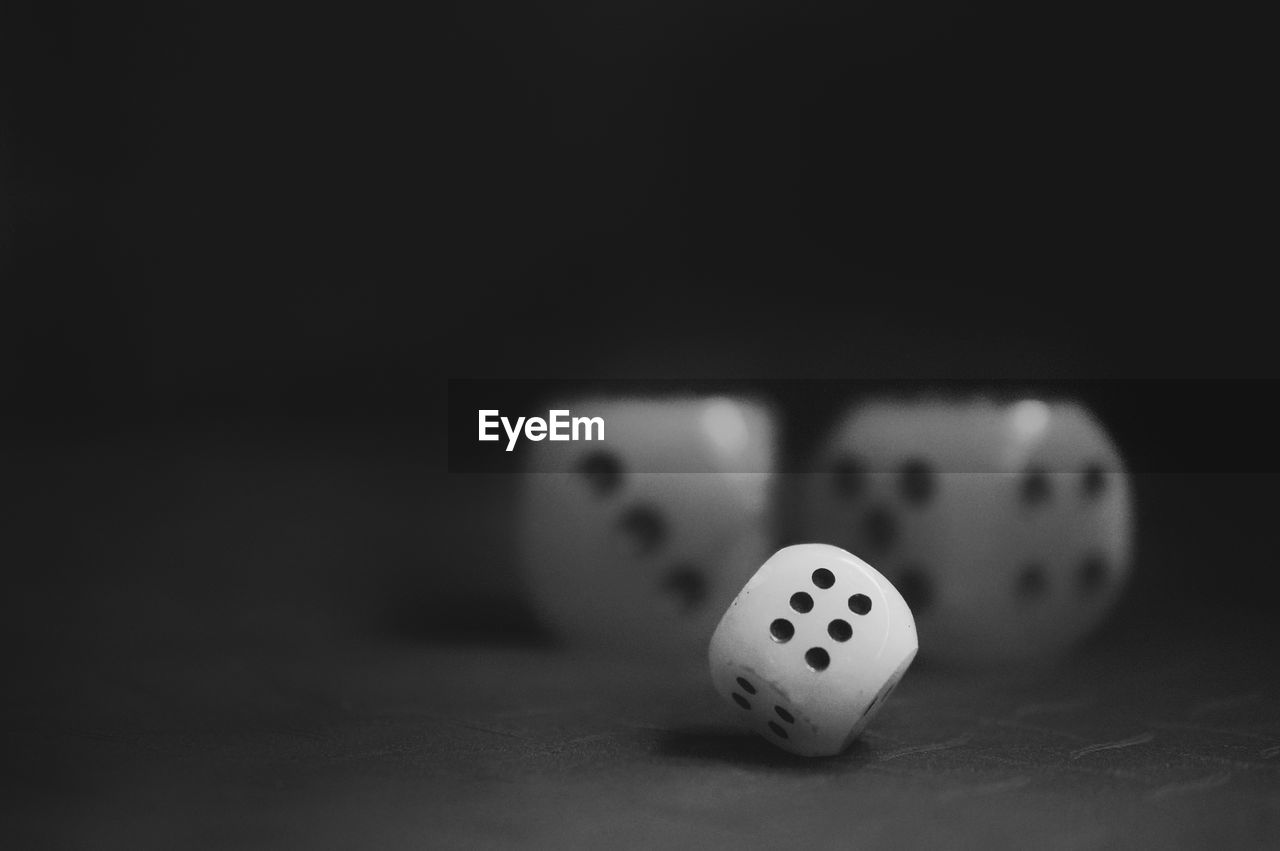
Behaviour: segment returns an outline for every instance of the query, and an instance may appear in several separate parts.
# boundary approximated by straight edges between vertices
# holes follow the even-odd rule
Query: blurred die
[[[660,660],[675,659],[699,665],[720,616],[751,575],[774,549],[770,508],[775,456],[775,427],[771,411],[756,402],[724,397],[672,397],[668,398],[587,398],[571,400],[557,407],[604,420],[604,440],[529,444],[520,447],[529,455],[521,508],[520,547],[527,589],[539,617],[571,646]]]
[[[1078,403],[1025,400],[1004,404],[987,400],[953,401],[873,401],[851,410],[820,448],[811,475],[803,476],[801,521],[806,538],[841,545],[872,563],[901,591],[917,619],[922,659],[971,665],[1040,660],[1062,653],[1094,629],[1117,601],[1129,575],[1132,545],[1130,484],[1119,453],[1101,426]]]

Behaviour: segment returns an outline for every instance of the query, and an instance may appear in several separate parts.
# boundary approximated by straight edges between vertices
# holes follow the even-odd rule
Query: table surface
[[[1227,622],[1206,629],[1122,630],[1055,666],[999,675],[914,668],[862,739],[845,755],[816,761],[793,757],[726,724],[704,677],[592,659],[533,644],[354,642],[334,646],[176,642],[82,648],[22,673],[8,704],[12,787],[7,797],[20,847],[148,848],[698,847],[1137,847],[1280,847],[1280,693],[1271,627]]]

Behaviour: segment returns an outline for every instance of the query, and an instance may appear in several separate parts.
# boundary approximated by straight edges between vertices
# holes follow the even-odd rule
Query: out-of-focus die
[[[844,752],[879,710],[918,652],[913,614],[896,589],[870,565],[840,548],[823,544],[800,544],[777,551],[751,578],[723,617],[710,643],[709,658],[714,687],[734,708],[744,724],[784,750],[803,756],[826,756]]]
[[[1118,598],[1129,572],[1132,543],[1130,485],[1117,450],[1101,426],[1078,403],[1025,400],[1007,404],[979,401],[870,402],[852,410],[821,448],[813,475],[805,477],[801,516],[805,535],[835,542],[875,561],[909,601],[926,643],[923,659],[974,665],[1037,660],[1059,654],[1093,630]]]
[[[725,397],[678,397],[638,399],[578,398],[557,407],[604,420],[604,440],[534,444],[520,447],[530,455],[522,498],[521,551],[526,585],[539,617],[570,645],[591,650],[619,651],[636,657],[692,662],[699,659],[725,607],[773,546],[769,491],[773,482],[775,431],[772,413],[760,403]]]

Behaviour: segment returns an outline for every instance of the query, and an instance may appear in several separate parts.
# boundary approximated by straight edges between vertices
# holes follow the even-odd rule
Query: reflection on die
[[[873,561],[901,591],[917,617],[926,660],[973,665],[1032,661],[1060,654],[1099,624],[1118,598],[1129,574],[1132,544],[1130,484],[1117,449],[1100,425],[1077,403],[968,401],[881,401],[860,405],[839,422],[819,451],[812,474],[805,477],[800,502],[804,536],[838,544]]]
[[[724,608],[772,549],[771,495],[775,447],[773,416],[765,406],[743,399],[687,396],[663,398],[583,398],[555,406],[604,419],[605,440],[528,444],[528,473],[522,495],[520,541],[524,578],[539,617],[571,646],[693,665],[700,658]]]
[[[912,613],[897,590],[875,569],[849,552],[822,543],[790,546],[775,553],[748,582],[724,616],[711,641],[709,655],[712,680],[718,692],[737,709],[740,722],[780,748],[802,756],[827,756],[843,752],[880,710],[917,653],[917,639]]]

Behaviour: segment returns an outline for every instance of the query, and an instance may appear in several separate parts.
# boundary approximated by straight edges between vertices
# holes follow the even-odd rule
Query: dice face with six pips
[[[838,423],[820,450],[799,502],[805,535],[831,541],[873,560],[909,601],[923,635],[925,660],[973,666],[1040,661],[1066,650],[1100,622],[1118,598],[1129,572],[1132,531],[1129,482],[1117,450],[1101,426],[1078,403],[1025,400],[1005,404],[982,399],[964,401],[887,401],[862,404]]]
[[[744,724],[785,751],[804,756],[826,756],[844,752],[879,710],[914,658],[918,646],[912,613],[896,589],[872,567],[847,551],[820,543],[788,546],[774,554],[750,579],[724,615],[711,640],[709,655],[713,683]]]
[[[604,419],[604,440],[528,444],[528,471],[521,499],[521,559],[528,592],[541,620],[568,644],[592,651],[604,651],[695,666],[728,602],[771,549],[770,489],[773,479],[774,431],[771,411],[751,401],[729,397],[581,398],[557,406]]]

